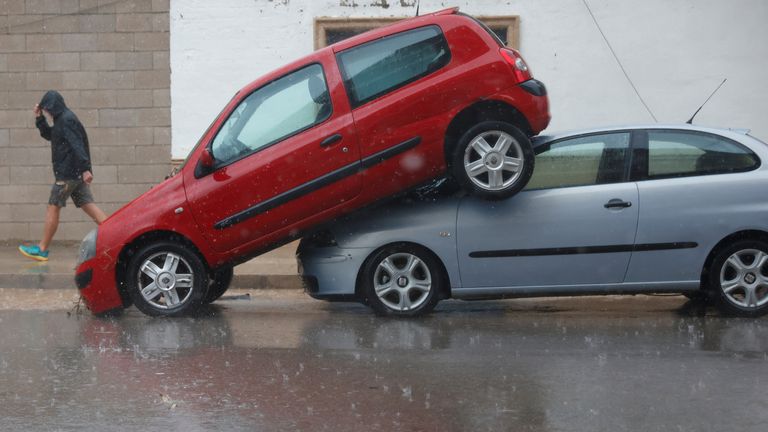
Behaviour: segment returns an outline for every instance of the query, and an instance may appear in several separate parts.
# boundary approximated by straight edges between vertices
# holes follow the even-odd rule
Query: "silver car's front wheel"
[[[146,245],[134,255],[128,264],[126,286],[133,303],[144,313],[150,315],[178,315],[193,311],[201,305],[208,288],[208,277],[206,268],[199,256],[183,245],[171,242],[160,242]]]
[[[444,278],[442,269],[434,255],[420,246],[403,243],[386,246],[372,255],[363,266],[361,275],[363,284],[361,288],[369,305],[378,313],[385,315],[413,316],[425,313],[433,309],[440,297],[441,291],[444,287]]]
[[[395,253],[383,259],[378,265],[374,277],[374,286],[376,294],[379,300],[392,310],[400,312],[406,312],[410,310],[419,308],[426,300],[432,289],[432,277],[429,269],[423,261],[411,253]]]
[[[738,241],[720,252],[713,261],[713,270],[710,276],[710,283],[715,289],[721,308],[728,313],[745,316],[759,316],[768,312],[768,243],[761,241]]]

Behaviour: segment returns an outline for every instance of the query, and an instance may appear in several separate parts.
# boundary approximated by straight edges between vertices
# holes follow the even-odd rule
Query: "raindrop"
[[[401,388],[402,392],[402,397],[409,400],[411,402],[413,401],[412,392],[412,387],[410,386],[406,386],[408,387]]]
[[[600,353],[598,356],[598,365],[601,367],[605,366],[607,363],[607,354],[603,353]]]

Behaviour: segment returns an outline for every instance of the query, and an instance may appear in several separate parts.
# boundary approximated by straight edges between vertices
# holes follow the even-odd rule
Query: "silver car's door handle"
[[[611,199],[608,203],[604,204],[605,209],[620,208],[627,208],[632,206],[632,203],[628,201],[624,201],[620,199]]]

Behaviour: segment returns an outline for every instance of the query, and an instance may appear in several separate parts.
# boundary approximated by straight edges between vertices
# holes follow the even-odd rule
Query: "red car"
[[[493,199],[511,195],[525,187],[533,168],[533,155],[528,137],[540,133],[550,120],[545,86],[533,78],[519,52],[506,47],[486,26],[454,8],[407,20],[336,43],[258,79],[238,92],[206,131],[177,173],[125,206],[84,239],[75,280],[89,308],[96,314],[134,304],[149,315],[177,315],[219,298],[230,282],[233,266],[299,236],[313,226],[449,173],[470,192]]]

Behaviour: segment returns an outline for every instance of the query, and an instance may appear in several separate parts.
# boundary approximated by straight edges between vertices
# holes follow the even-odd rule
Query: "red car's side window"
[[[332,108],[328,90],[322,67],[318,64],[312,64],[272,82],[250,94],[232,112],[217,134],[212,143],[212,152],[218,166],[227,164],[274,144],[320,123],[330,117]]]
[[[446,39],[438,26],[428,26],[390,36],[349,49],[336,55],[353,108],[357,107],[442,68],[450,62],[451,54]]]

